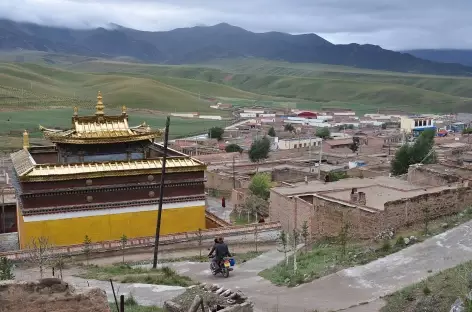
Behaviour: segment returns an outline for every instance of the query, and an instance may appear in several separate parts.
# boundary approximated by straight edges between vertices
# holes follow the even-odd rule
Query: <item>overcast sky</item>
[[[277,31],[292,33],[315,33],[334,43],[371,43],[390,49],[431,48],[472,48],[472,0],[39,0],[0,0],[0,17],[42,24],[80,28],[105,26],[111,23],[142,30],[167,30],[198,25],[211,25],[224,22],[256,32]]]

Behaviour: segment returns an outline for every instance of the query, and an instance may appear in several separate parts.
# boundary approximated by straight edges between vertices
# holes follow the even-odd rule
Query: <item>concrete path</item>
[[[300,286],[295,288],[278,287],[257,276],[257,272],[278,262],[283,260],[283,254],[276,251],[269,252],[255,259],[236,267],[228,279],[211,275],[207,264],[197,263],[177,263],[173,265],[178,272],[188,275],[201,282],[214,283],[234,289],[240,289],[249,296],[259,310],[268,311],[312,311],[316,309],[320,311],[335,311],[357,306],[363,303],[372,302],[374,304],[356,308],[360,311],[368,311],[374,307],[380,308],[383,303],[377,299],[441,271],[472,259],[472,221],[396,253],[362,266],[347,269]]]

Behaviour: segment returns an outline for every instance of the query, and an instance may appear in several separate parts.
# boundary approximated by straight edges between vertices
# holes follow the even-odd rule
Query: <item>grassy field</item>
[[[193,284],[192,280],[188,277],[179,275],[175,271],[168,267],[164,267],[161,269],[155,269],[133,268],[124,264],[116,264],[118,265],[106,266],[89,266],[85,267],[86,271],[78,276],[87,279],[93,279],[109,281],[110,279],[124,283],[137,283],[161,285],[166,285],[187,287]]]
[[[20,55],[9,53],[0,53],[0,60],[11,62],[0,63],[0,105],[4,107],[69,107],[74,106],[93,107],[96,93],[100,88],[104,96],[105,104],[114,107],[125,105],[132,108],[142,108],[166,112],[176,111],[183,112],[195,111],[218,114],[208,106],[217,100],[239,106],[262,105],[288,108],[317,109],[324,107],[342,107],[354,109],[360,113],[375,112],[380,109],[402,110],[406,112],[472,112],[472,79],[467,78],[396,73],[319,64],[296,64],[259,60],[225,60],[196,65],[174,66],[126,62],[122,59],[114,60],[33,52],[24,52]],[[13,63],[19,56],[24,62]]]
[[[226,87],[236,88],[254,94],[260,94],[258,100],[267,100],[276,105],[285,102],[295,102],[297,107],[317,109],[324,106],[333,107],[348,107],[362,112],[367,111],[371,112],[384,108],[409,111],[430,112],[472,111],[472,79],[457,77],[433,76],[393,73],[315,64],[295,64],[259,61],[241,61],[236,65],[229,60],[216,66],[211,64],[180,66],[170,66],[115,62],[111,61],[96,60],[83,62],[65,66],[67,69],[81,72],[124,73],[138,77],[143,76],[151,76],[166,83],[192,91],[205,93],[205,90],[211,90],[210,86],[194,82],[189,86],[180,79],[210,82],[212,87],[216,84]],[[243,94],[238,98],[245,98]]]
[[[443,311],[450,311],[452,304],[460,297],[465,304],[465,310],[460,311],[472,311],[472,304],[465,298],[470,290],[470,275],[472,271],[472,260],[466,263],[444,271],[432,276],[421,282],[405,288],[397,292],[390,296],[386,297],[387,305],[382,308],[380,312],[390,312]]]

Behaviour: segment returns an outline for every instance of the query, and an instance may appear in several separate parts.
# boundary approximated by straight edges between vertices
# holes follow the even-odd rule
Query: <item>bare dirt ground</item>
[[[0,312],[6,311],[11,312],[74,312],[78,311],[85,312],[108,312],[110,311],[106,295],[104,291],[97,288],[87,289],[83,291],[77,291],[70,285],[59,280],[51,279],[46,279],[40,282],[20,282],[0,283]]]

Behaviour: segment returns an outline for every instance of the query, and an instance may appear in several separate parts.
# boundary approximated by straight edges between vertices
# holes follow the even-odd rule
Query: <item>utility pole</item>
[[[322,154],[322,147],[323,143],[322,145],[323,140],[324,139],[320,138],[321,139],[320,144],[319,158],[318,175],[318,179],[321,180],[321,170]]]
[[[232,173],[233,185],[233,189],[237,188],[236,187],[235,178],[235,157],[233,154],[232,165]]]
[[[158,252],[160,236],[161,218],[162,214],[163,202],[163,198],[165,178],[166,165],[167,155],[167,150],[169,130],[170,121],[170,117],[168,115],[167,117],[165,130],[164,147],[162,160],[161,181],[159,192],[159,198],[157,222],[156,227],[155,240],[153,264],[153,268],[156,269],[157,265],[158,257]]]

